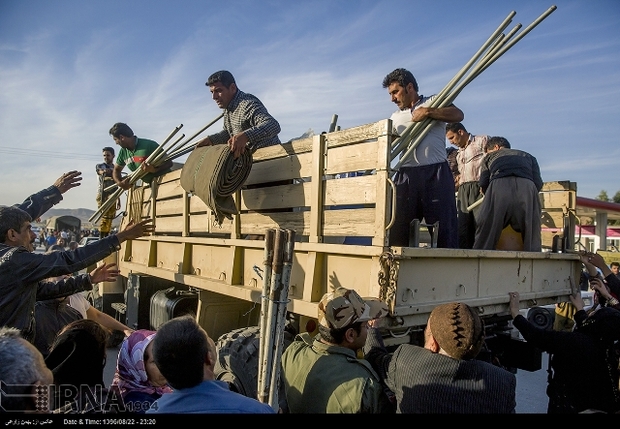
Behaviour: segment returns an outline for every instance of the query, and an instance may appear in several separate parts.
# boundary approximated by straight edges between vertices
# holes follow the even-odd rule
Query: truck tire
[[[546,308],[542,307],[534,307],[528,310],[527,316],[527,320],[534,325],[539,328],[546,330],[551,330],[553,326],[555,316],[554,312]]]
[[[246,396],[256,399],[258,384],[258,359],[260,336],[259,326],[251,326],[234,330],[219,337],[216,343],[217,359],[214,370],[216,379],[227,382],[231,390]],[[284,386],[280,383],[278,396],[280,407],[286,409]],[[294,334],[284,331],[283,352],[294,339]]]

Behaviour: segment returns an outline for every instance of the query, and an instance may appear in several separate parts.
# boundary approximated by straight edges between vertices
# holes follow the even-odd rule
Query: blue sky
[[[281,141],[288,141],[311,129],[317,133],[327,130],[334,114],[343,129],[388,118],[395,109],[381,83],[384,75],[401,66],[413,71],[424,96],[439,92],[484,43],[512,10],[517,13],[508,29],[519,23],[526,27],[554,4],[558,9],[465,88],[454,102],[465,112],[464,126],[474,134],[504,135],[515,147],[536,155],[545,181],[568,180],[577,182],[579,196],[594,198],[604,189],[611,198],[620,188],[618,171],[620,163],[620,0],[496,1],[401,0],[368,1],[230,1],[62,0],[0,0],[0,170],[3,174],[0,204],[13,204],[52,184],[63,172],[73,169],[83,171],[83,185],[68,192],[57,208],[96,208],[97,181],[94,167],[101,159],[101,147],[115,144],[107,132],[115,122],[127,122],[138,136],[161,141],[180,123],[186,136],[193,134],[221,113],[204,83],[212,72],[225,68],[233,73],[241,90],[258,96],[281,125]],[[203,135],[222,129],[219,121]]]

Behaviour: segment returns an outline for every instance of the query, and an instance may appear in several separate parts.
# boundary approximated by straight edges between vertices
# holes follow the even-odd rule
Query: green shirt
[[[139,138],[136,137],[135,151],[132,151],[126,148],[121,148],[116,159],[116,165],[123,166],[127,165],[127,166],[132,172],[138,169],[143,162],[158,148],[158,143],[152,140]],[[142,178],[143,182],[150,183],[155,176],[154,174],[149,173]]]
[[[393,413],[393,407],[389,401],[378,376],[367,361],[357,358],[355,352],[349,349],[320,342],[318,336],[313,340],[307,332],[297,336],[294,342],[287,347],[282,356],[282,379],[285,386],[287,403],[290,413]]]

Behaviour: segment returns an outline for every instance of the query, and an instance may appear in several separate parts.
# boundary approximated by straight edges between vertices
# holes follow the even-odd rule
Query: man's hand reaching
[[[73,170],[63,174],[62,176],[57,179],[53,186],[54,186],[59,190],[61,194],[63,194],[72,188],[81,185],[80,181],[82,181],[81,172]]]

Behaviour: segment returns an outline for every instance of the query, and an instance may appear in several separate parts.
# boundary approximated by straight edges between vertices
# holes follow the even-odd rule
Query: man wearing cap
[[[465,304],[456,302],[439,305],[434,308],[430,315],[424,334],[424,347],[411,344],[400,345],[392,355],[385,348],[379,330],[370,326],[366,344],[364,349],[366,358],[385,383],[395,394],[397,405],[396,413],[460,414],[477,413],[514,413],[516,405],[516,379],[515,375],[501,368],[475,358],[478,354],[484,342],[484,325],[478,314]]]
[[[282,378],[285,388],[288,411],[292,413],[391,413],[394,409],[377,375],[368,362],[357,358],[356,351],[363,347],[366,341],[368,321],[387,315],[388,311],[387,306],[378,300],[362,299],[355,291],[340,287],[324,295],[318,306],[319,334],[313,338],[307,333],[300,334],[292,344],[288,346],[282,356]]]

